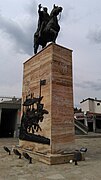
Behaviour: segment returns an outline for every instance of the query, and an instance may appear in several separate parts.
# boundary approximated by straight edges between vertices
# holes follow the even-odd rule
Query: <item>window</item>
[[[97,103],[97,106],[101,105],[99,104],[101,103]]]

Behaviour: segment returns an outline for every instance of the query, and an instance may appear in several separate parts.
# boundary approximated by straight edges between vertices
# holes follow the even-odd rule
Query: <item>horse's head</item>
[[[50,18],[51,17],[59,15],[60,11],[61,13],[63,8],[58,6],[54,6],[56,5],[54,4],[53,8],[50,14]]]

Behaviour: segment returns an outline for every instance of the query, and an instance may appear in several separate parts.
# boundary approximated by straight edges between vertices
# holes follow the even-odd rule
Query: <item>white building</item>
[[[81,106],[82,112],[84,112],[85,120],[87,120],[87,124],[88,124],[89,131],[97,132],[101,132],[101,100],[98,100],[96,97],[95,99],[91,98],[88,98],[80,102]]]
[[[101,114],[101,100],[97,100],[97,98],[93,99],[94,98],[88,98],[80,102],[82,111],[86,113],[86,112],[95,113]]]

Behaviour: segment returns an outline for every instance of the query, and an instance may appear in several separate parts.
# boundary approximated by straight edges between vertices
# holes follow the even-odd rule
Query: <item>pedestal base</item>
[[[69,163],[70,160],[73,160],[74,156],[75,155],[71,152],[72,153],[60,154],[55,154],[47,153],[37,152],[33,152],[29,150],[20,148],[17,149],[22,153],[23,152],[24,152],[28,153],[32,158],[34,160],[45,163],[45,164],[52,165],[60,164]]]
[[[32,141],[34,142],[23,141],[21,142],[24,149],[27,147],[32,147],[33,151],[33,157],[37,156],[37,160],[44,162],[45,160],[47,164],[55,164],[67,162],[72,158],[70,154],[63,155],[64,152],[70,152],[75,149],[71,148],[75,141],[74,120],[73,94],[72,68],[72,50],[66,48],[56,44],[50,44],[41,51],[31,58],[24,63],[23,76],[23,82],[22,101],[22,105],[28,95],[33,93],[34,97],[39,97],[39,95],[43,96],[42,103],[44,107],[49,113],[44,115],[44,118],[42,122],[38,122],[42,130],[34,133],[41,136],[49,139],[50,143],[45,145],[41,142]],[[40,92],[40,80],[45,80],[45,85],[42,85]],[[25,109],[23,107],[24,112],[26,110],[26,106]],[[33,106],[30,108],[33,109]],[[36,151],[38,152],[36,155]]]

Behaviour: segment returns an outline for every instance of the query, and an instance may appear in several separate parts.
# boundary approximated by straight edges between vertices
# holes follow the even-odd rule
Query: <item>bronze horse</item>
[[[60,15],[58,14],[62,12],[62,7],[59,7],[54,5],[54,6],[49,16],[49,20],[45,27],[44,28],[41,34],[41,36],[39,36],[38,31],[35,32],[34,37],[34,52],[36,55],[39,45],[43,46],[41,47],[44,48],[48,42],[54,42],[54,44],[58,35],[59,30],[60,32],[60,27],[58,23],[58,19],[57,16]]]

